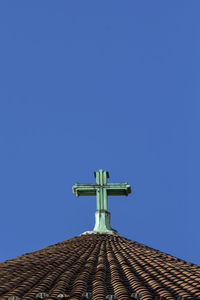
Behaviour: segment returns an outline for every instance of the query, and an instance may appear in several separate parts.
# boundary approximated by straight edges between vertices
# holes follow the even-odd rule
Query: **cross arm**
[[[72,188],[72,192],[78,196],[95,196],[96,194],[97,185],[95,184],[82,184],[76,183]]]
[[[124,195],[128,196],[129,193],[131,193],[131,186],[127,183],[111,183],[106,185],[107,195]]]

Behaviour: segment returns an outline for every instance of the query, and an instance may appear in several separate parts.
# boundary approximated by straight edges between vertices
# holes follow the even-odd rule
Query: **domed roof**
[[[14,258],[0,263],[0,299],[5,299],[14,300],[21,299],[25,300],[40,299],[71,299],[76,300],[83,299],[108,300],[117,299],[121,300],[134,299],[200,299],[200,267],[194,264],[182,260],[116,234],[106,234],[95,233],[81,235],[47,247],[43,249]]]

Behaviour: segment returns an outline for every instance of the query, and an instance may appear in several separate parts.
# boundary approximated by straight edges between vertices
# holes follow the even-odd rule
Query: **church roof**
[[[131,194],[131,186],[127,183],[110,183],[106,180],[110,177],[108,172],[101,169],[93,173],[96,179],[96,184],[84,184],[76,183],[71,190],[78,196],[97,196],[97,210],[95,214],[95,224],[94,229],[83,234],[37,251],[0,263],[0,300],[32,300],[36,299],[55,300],[63,299],[72,300],[90,299],[95,300],[115,300],[142,299],[146,300],[157,299],[176,299],[180,300],[191,299],[200,299],[200,266],[182,260],[121,236],[111,227],[108,209],[108,196],[125,195]]]
[[[182,260],[116,234],[108,234],[92,233],[75,237],[37,251],[20,256],[0,263],[0,300],[5,299],[14,300],[21,299],[25,300],[38,299],[71,299],[75,300],[84,299],[95,299],[93,300],[114,299],[124,300],[131,299],[200,299],[200,267],[194,264]]]

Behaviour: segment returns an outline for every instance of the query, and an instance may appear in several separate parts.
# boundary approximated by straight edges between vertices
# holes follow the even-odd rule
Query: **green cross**
[[[101,169],[98,171],[94,172],[94,175],[96,179],[96,184],[82,184],[76,183],[72,188],[73,193],[77,196],[95,196],[96,194],[97,200],[97,211],[107,211],[108,209],[108,196],[128,195],[131,191],[131,186],[127,183],[108,183],[107,180],[109,177],[109,173]]]

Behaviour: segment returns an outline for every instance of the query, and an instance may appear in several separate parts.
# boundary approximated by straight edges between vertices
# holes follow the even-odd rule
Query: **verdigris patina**
[[[108,211],[108,196],[112,196],[127,195],[131,192],[131,186],[127,183],[108,183],[107,180],[109,177],[109,173],[101,169],[95,172],[94,173],[96,180],[96,184],[84,184],[76,183],[72,188],[73,193],[79,196],[96,196],[97,200],[97,210],[95,214],[95,226],[92,232],[105,233],[110,233],[112,234],[117,232],[111,228],[110,223],[110,214]]]

